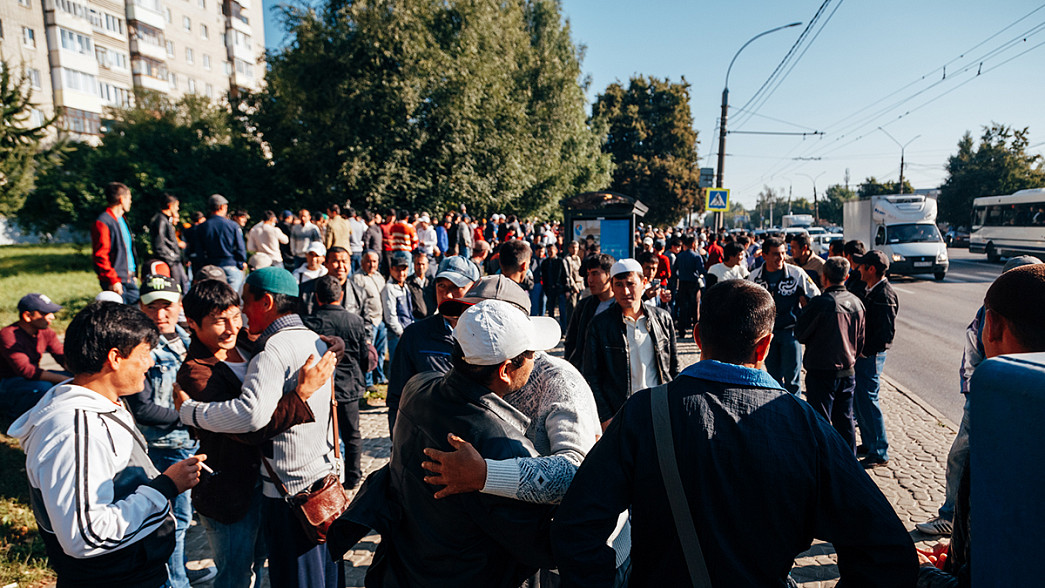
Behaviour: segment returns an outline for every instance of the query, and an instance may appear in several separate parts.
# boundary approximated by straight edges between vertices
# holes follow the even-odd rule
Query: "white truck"
[[[814,222],[813,215],[807,214],[789,214],[783,216],[781,220],[781,228],[785,229],[792,228],[808,228],[812,226]]]
[[[919,274],[932,274],[936,280],[943,280],[949,266],[946,246],[935,223],[937,214],[937,201],[932,195],[914,194],[880,195],[844,203],[844,237],[845,241],[858,240],[864,243],[868,250],[882,250],[891,262],[889,273],[908,275]]]

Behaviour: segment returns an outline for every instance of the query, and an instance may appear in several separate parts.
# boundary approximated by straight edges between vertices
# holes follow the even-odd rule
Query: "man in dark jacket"
[[[582,368],[582,373],[592,389],[604,429],[629,396],[640,390],[669,382],[678,374],[678,361],[674,325],[669,312],[641,301],[647,282],[637,261],[629,258],[617,262],[611,267],[612,290],[617,304],[593,318],[588,329]]]
[[[795,333],[799,342],[805,344],[804,365],[806,372],[807,401],[830,422],[855,453],[855,423],[853,413],[853,393],[855,386],[855,362],[864,342],[864,307],[860,300],[846,289],[845,282],[849,272],[849,263],[842,257],[830,257],[819,271],[825,291],[811,300],[797,320]]]
[[[207,201],[210,214],[208,220],[198,227],[195,232],[196,243],[199,247],[199,266],[214,265],[224,270],[229,285],[237,292],[241,291],[244,280],[243,268],[246,262],[246,251],[242,229],[238,224],[226,218],[228,210],[228,200],[219,194],[212,194]]]
[[[556,346],[559,332],[535,329],[531,320],[508,302],[488,299],[469,308],[461,316],[454,331],[453,369],[448,374],[426,373],[413,377],[406,387],[395,425],[391,463],[369,478],[350,509],[330,532],[330,544],[335,556],[342,551],[341,523],[377,529],[383,537],[367,575],[368,586],[480,586],[515,588],[542,567],[551,568],[549,528],[553,507],[475,492],[436,500],[422,463],[423,450],[435,444],[441,451],[453,451],[448,437],[454,433],[473,445],[484,458],[497,460],[538,455],[525,433],[530,420],[502,398],[525,385],[534,366],[534,352]],[[378,509],[363,509],[376,504]]]
[[[579,301],[567,327],[564,345],[564,358],[576,367],[581,370],[588,326],[595,315],[609,308],[615,303],[610,282],[610,271],[615,261],[611,255],[599,253],[584,259],[581,270],[590,294]]]
[[[313,314],[302,319],[304,325],[319,334],[339,337],[345,342],[345,352],[335,368],[334,384],[339,432],[345,447],[344,455],[345,473],[344,486],[349,489],[354,488],[362,479],[361,461],[362,441],[359,420],[359,402],[366,388],[364,375],[368,367],[368,350],[363,320],[358,314],[347,311],[341,304],[344,292],[337,278],[330,274],[316,279],[315,294],[317,306]]]
[[[180,202],[177,197],[170,194],[164,194],[161,199],[163,208],[153,216],[149,224],[149,229],[152,240],[152,254],[154,259],[160,260],[167,264],[170,270],[170,275],[180,286],[183,293],[187,292],[190,284],[186,273],[181,261],[181,250],[183,246],[177,237],[175,227],[178,223]]]
[[[865,342],[855,366],[856,376],[856,386],[854,394],[854,407],[866,455],[862,462],[866,468],[880,467],[888,463],[888,443],[883,415],[879,403],[880,379],[886,358],[886,350],[890,347],[894,337],[896,316],[898,309],[898,299],[885,275],[889,265],[889,260],[885,253],[875,250],[867,253],[858,259],[862,279],[867,285],[863,300],[865,308],[866,329]]]
[[[631,586],[692,586],[663,476],[653,431],[670,432],[668,440],[678,451],[676,463],[685,497],[712,586],[785,586],[796,556],[817,539],[831,542],[838,556],[841,584],[857,586],[914,586],[918,562],[911,538],[882,492],[860,468],[849,449],[808,404],[789,394],[763,370],[776,314],[771,294],[753,284],[736,279],[715,285],[704,294],[705,311],[696,334],[704,356],[665,387],[669,427],[654,425],[651,396],[657,391],[636,392],[625,404],[577,472],[552,524],[556,561],[565,586],[612,586],[615,570],[614,551],[606,544],[620,512],[630,507],[633,537]],[[752,537],[758,537],[757,553],[752,553]]]
[[[344,294],[337,304],[350,312],[359,314],[362,308],[364,295],[349,278],[351,266],[351,256],[348,250],[338,246],[334,246],[327,251],[324,265],[329,275],[335,277],[340,285]],[[310,280],[300,285],[301,312],[302,316],[313,314],[317,307],[316,296],[316,286],[319,280]]]
[[[420,247],[412,251],[413,273],[404,280],[411,294],[413,309],[413,316],[415,320],[421,320],[434,314],[437,310],[435,280],[436,270],[431,265],[428,255]]]
[[[547,246],[547,256],[541,263],[540,273],[544,295],[547,301],[546,315],[552,317],[556,316],[556,309],[559,309],[559,322],[562,327],[566,328],[566,296],[568,289],[568,269],[565,259],[561,256],[557,246],[553,243]]]

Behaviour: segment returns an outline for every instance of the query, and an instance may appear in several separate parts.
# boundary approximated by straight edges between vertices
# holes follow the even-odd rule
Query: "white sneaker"
[[[947,520],[938,516],[933,519],[925,523],[920,523],[916,524],[917,530],[925,534],[934,535],[948,536],[952,535],[953,525],[952,521]]]
[[[186,575],[189,581],[190,585],[194,585],[208,581],[214,578],[217,574],[217,568],[213,566],[197,569],[199,570],[186,569]]]

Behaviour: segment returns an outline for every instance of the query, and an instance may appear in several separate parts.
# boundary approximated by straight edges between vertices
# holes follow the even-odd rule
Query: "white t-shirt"
[[[328,271],[326,267],[321,265],[317,270],[311,270],[307,269],[307,265],[301,265],[291,273],[295,277],[299,284],[302,284],[308,281],[327,275]]]
[[[647,326],[647,319],[644,315],[636,320],[623,316],[626,329],[626,342],[629,348],[630,374],[630,394],[643,389],[654,387],[660,384],[654,352],[654,343]]]
[[[224,361],[223,363],[231,369],[236,376],[241,382],[245,380],[246,375],[249,364],[249,362],[245,361],[240,362]]]
[[[719,282],[738,279],[746,279],[750,273],[745,264],[742,262],[731,268],[722,263],[715,264],[708,269],[708,273],[715,276]]]

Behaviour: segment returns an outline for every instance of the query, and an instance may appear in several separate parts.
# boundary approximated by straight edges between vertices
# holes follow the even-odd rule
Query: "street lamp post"
[[[898,141],[882,127],[878,127],[878,129],[888,136],[892,141],[898,145],[901,149],[900,171],[899,178],[899,193],[904,194],[904,177],[905,155],[905,148],[922,135],[917,135],[905,144],[902,144]]]
[[[722,94],[720,127],[719,148],[717,163],[716,187],[723,188],[723,181],[725,154],[725,145],[727,132],[728,104],[728,78],[733,65],[739,55],[747,46],[760,37],[785,29],[802,25],[801,21],[774,28],[763,32],[751,38],[736,52],[731,61],[727,70],[724,87]],[[720,227],[722,218],[721,213],[716,212],[716,220],[715,224],[716,230]]]
[[[819,224],[820,217],[818,211],[818,199],[817,195],[816,182],[818,178],[822,176],[826,172],[822,172],[814,178],[814,177],[804,173],[797,173],[797,174],[808,178],[812,181],[813,185],[814,207],[814,217],[816,224]]]

